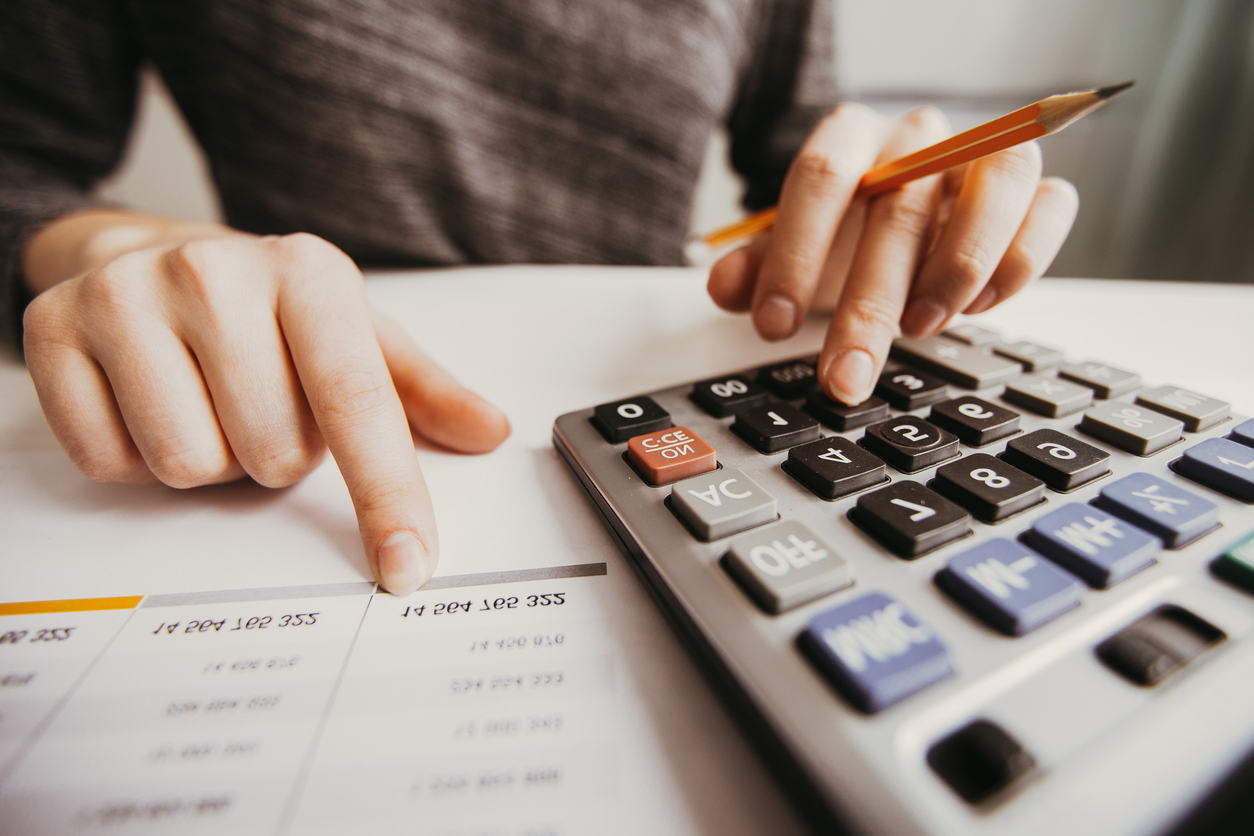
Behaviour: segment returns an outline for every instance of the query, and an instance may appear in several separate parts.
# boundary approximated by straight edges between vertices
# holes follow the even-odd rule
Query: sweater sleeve
[[[135,107],[138,78],[139,52],[128,32],[121,3],[104,0],[5,0],[4,23],[0,28],[0,342],[21,343],[21,316],[31,297],[22,279],[21,258],[27,241],[44,225],[67,213],[95,204],[90,188],[116,166],[124,149]]]
[[[732,167],[746,180],[745,208],[756,211],[777,202],[790,163],[814,126],[836,105],[838,98],[834,59],[834,23],[831,0],[774,0],[761,5],[758,31],[763,33],[740,84],[740,91],[728,120]]]

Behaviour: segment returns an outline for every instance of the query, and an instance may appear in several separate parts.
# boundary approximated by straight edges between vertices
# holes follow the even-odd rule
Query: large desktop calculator
[[[1151,369],[1123,369],[965,323],[935,337],[897,340],[873,398],[855,408],[833,402],[816,386],[816,357],[805,357],[623,399],[563,415],[555,423],[553,440],[707,673],[816,831],[874,834],[1136,834],[1203,831],[1232,808],[1221,805],[1250,770],[1254,719],[1254,420],[1233,416],[1221,393],[1195,392],[1183,381],[1153,381]]]

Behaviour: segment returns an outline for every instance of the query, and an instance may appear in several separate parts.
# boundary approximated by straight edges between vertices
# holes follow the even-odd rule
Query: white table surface
[[[513,435],[499,450],[485,457],[463,457],[423,448],[418,453],[435,499],[442,539],[441,575],[606,560],[613,575],[630,578],[623,558],[549,442],[553,419],[565,411],[812,351],[820,344],[826,322],[813,316],[794,340],[766,345],[755,337],[746,318],[722,314],[705,297],[703,272],[685,269],[522,266],[373,275],[369,297],[408,328],[428,353],[511,416]],[[368,578],[346,492],[331,460],[296,488],[274,493],[248,483],[189,491],[98,485],[74,472],[47,429],[24,367],[10,354],[0,362],[0,555],[1,601],[341,582]],[[791,813],[639,585],[632,578],[604,601],[636,701],[626,722],[643,730],[625,757],[620,792],[633,799],[631,829],[683,833],[798,833]],[[1232,402],[1237,412],[1254,414],[1254,287],[1045,279],[977,321],[1015,338],[1033,338],[1065,348],[1072,359],[1097,359],[1144,374],[1147,383],[1176,383]],[[300,561],[270,559],[277,546],[300,552]],[[179,548],[143,547],[152,542],[179,543]]]

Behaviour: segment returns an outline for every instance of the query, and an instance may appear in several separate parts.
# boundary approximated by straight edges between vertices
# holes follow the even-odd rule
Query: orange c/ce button
[[[688,428],[680,426],[670,428],[631,438],[628,443],[627,459],[648,483],[655,486],[666,484],[713,470],[717,467],[715,450]]]

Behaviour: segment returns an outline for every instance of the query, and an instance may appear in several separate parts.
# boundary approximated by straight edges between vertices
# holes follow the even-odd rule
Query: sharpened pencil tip
[[[1131,80],[1126,82],[1097,89],[1093,92],[1101,99],[1108,99],[1135,85],[1135,80]]]

